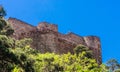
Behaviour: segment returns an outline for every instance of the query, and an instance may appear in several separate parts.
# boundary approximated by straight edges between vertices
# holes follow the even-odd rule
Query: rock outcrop
[[[39,26],[33,26],[22,21],[14,18],[9,18],[8,21],[11,25],[15,31],[13,35],[13,37],[17,39],[21,39],[26,37],[27,38],[31,38],[33,39],[33,43],[30,45],[34,48],[38,50],[42,53],[48,52],[52,52],[60,54],[69,52],[73,53],[73,49],[78,45],[81,44],[86,46],[92,50],[93,52],[94,57],[99,64],[101,64],[102,61],[101,56],[101,50],[100,41],[98,37],[94,36],[90,36],[82,37],[73,33],[63,34],[62,34],[58,32],[58,28],[57,25],[46,23],[48,22],[43,22],[39,24],[37,25]]]

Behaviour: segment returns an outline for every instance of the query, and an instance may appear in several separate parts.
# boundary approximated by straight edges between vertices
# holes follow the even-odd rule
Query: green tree
[[[12,69],[13,63],[16,63],[13,61],[17,61],[17,59],[14,54],[9,51],[9,48],[13,48],[14,46],[14,40],[8,36],[11,35],[13,32],[13,30],[8,24],[4,18],[4,17],[6,14],[6,13],[2,6],[0,6],[0,72],[7,72]]]
[[[113,71],[119,68],[120,68],[120,65],[116,59],[112,59],[108,60],[106,64],[109,69],[109,70]]]
[[[4,17],[6,14],[6,13],[3,7],[1,5],[0,8],[0,35],[5,35],[9,36],[9,35],[13,34],[14,31],[11,27],[9,23],[8,25],[8,23],[4,18]]]
[[[92,58],[93,55],[91,50],[89,50],[89,48],[85,46],[80,44],[81,45],[76,46],[74,49],[74,53],[76,53],[77,57],[80,53],[85,52],[86,52],[86,57],[91,58]]]
[[[0,6],[0,72],[11,72],[13,70],[14,72],[17,68],[19,70],[23,69],[23,71],[30,72],[34,72],[34,69],[32,67],[32,63],[33,63],[32,59],[29,59],[27,55],[29,54],[27,53],[32,53],[30,54],[34,53],[34,49],[33,51],[29,46],[29,48],[25,46],[28,45],[29,45],[30,40],[26,39],[22,40],[16,40],[10,37],[10,35],[12,35],[14,31],[10,26],[8,22],[4,19],[4,17],[6,14],[5,9],[4,11],[3,7]],[[23,53],[20,53],[21,52]]]
[[[35,61],[34,66],[33,64],[35,71],[36,72],[60,72],[58,71],[63,72],[108,72],[105,66],[106,65],[101,65],[99,66],[95,60],[95,59],[88,57],[89,50],[87,50],[83,48],[83,50],[81,51],[75,50],[79,52],[78,53],[72,54],[71,53],[58,55],[53,53],[49,53],[41,54],[39,53],[34,57]],[[78,46],[77,48],[79,48]]]
[[[6,16],[6,12],[2,6],[0,6],[0,17],[2,17]]]

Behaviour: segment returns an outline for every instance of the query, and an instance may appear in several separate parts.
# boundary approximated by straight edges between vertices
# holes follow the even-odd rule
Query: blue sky
[[[120,1],[118,0],[0,0],[0,4],[4,6],[7,12],[7,16],[6,18],[10,17],[14,17],[22,20],[35,26],[40,22],[45,21],[56,24],[59,26],[59,32],[64,33],[64,34],[68,32],[73,32],[79,35],[83,36],[92,35],[99,36],[101,40],[102,50],[102,56],[103,62],[105,62],[109,59],[111,58],[115,58],[119,60],[120,62],[120,54],[119,56],[120,50],[120,10]]]

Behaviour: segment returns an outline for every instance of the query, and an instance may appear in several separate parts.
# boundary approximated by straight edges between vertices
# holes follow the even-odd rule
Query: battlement
[[[58,32],[58,28],[57,25],[53,24],[50,24],[46,22],[42,22],[38,24],[37,29],[40,31],[49,31],[47,30],[51,31]]]

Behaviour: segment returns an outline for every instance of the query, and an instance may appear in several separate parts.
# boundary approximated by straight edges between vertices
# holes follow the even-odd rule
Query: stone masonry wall
[[[13,35],[14,38],[18,39],[27,38],[25,37],[30,38],[34,39],[33,40],[33,43],[30,45],[34,48],[38,50],[42,53],[49,52],[53,52],[59,54],[67,53],[69,52],[73,53],[73,49],[78,45],[81,44],[86,46],[92,50],[93,52],[94,57],[99,64],[101,64],[102,61],[101,56],[101,51],[100,42],[99,38],[95,36],[91,36],[83,37],[77,35],[73,33],[66,34],[62,34],[58,32],[58,28],[57,25],[46,23],[48,22],[43,22],[41,23],[37,26],[36,27],[26,23],[20,20],[13,18],[9,18],[8,21],[11,25],[15,31]]]
[[[101,57],[101,50],[100,41],[98,37],[94,36],[88,36],[86,37],[82,37],[84,38],[86,45],[87,43],[88,49],[89,47],[92,51],[93,49],[93,52],[94,58],[98,58],[96,60],[100,65],[101,59],[100,61]]]

